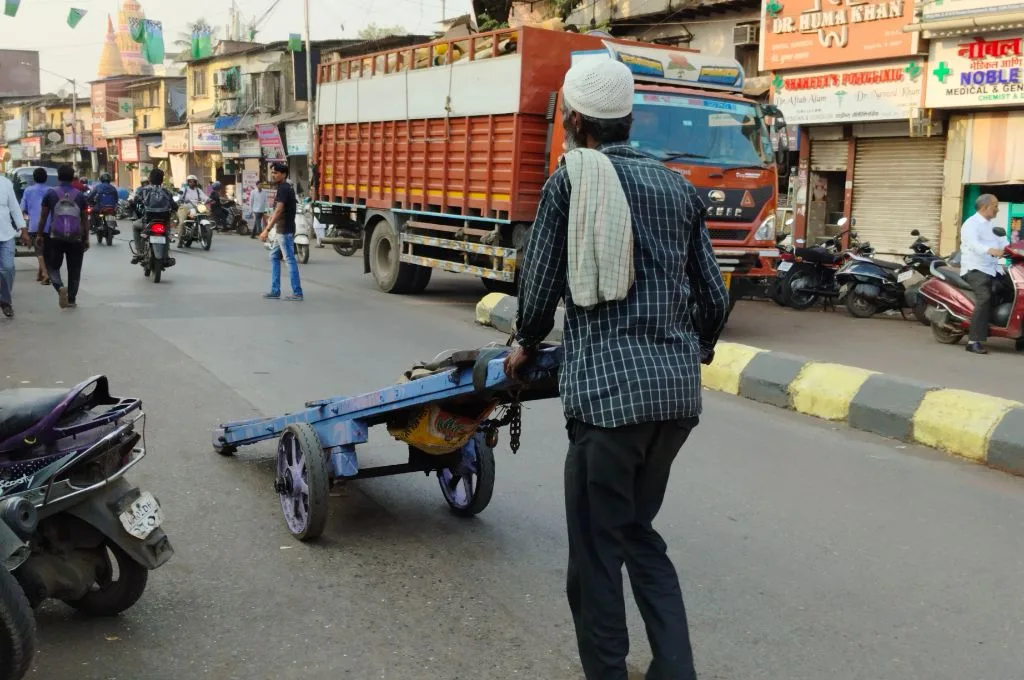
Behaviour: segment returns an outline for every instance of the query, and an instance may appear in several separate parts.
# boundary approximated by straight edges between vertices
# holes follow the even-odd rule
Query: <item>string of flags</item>
[[[70,8],[67,20],[68,25],[73,29],[79,24],[83,17],[87,14],[87,10],[78,8]]]
[[[5,0],[5,7],[4,14],[7,16],[12,17],[16,16],[18,10],[20,5],[20,0]]]
[[[210,29],[204,29],[193,32],[191,42],[191,57],[193,60],[206,58],[212,55],[212,38]]]

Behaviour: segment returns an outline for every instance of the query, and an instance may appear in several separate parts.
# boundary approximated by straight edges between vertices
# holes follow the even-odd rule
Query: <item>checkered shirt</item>
[[[677,173],[622,143],[599,148],[611,158],[630,206],[634,233],[635,284],[625,299],[586,309],[574,305],[567,283],[567,240],[570,187],[564,165],[548,179],[522,261],[516,326],[518,343],[529,348],[540,344],[553,327],[558,301],[565,299],[564,361],[560,371],[560,393],[566,417],[599,427],[609,428],[697,416],[701,411],[700,358],[711,355],[728,315],[728,297],[704,221],[704,206],[694,187]]]

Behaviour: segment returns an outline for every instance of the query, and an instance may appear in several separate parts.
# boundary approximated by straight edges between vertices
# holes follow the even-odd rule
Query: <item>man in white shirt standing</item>
[[[250,195],[250,210],[252,214],[253,223],[250,238],[255,239],[258,234],[262,232],[265,218],[268,211],[268,201],[269,195],[265,188],[263,183],[258,183],[253,189]]]
[[[975,305],[972,317],[967,351],[976,354],[988,354],[984,344],[987,340],[992,313],[992,299],[994,283],[1003,270],[1001,261],[1007,241],[993,233],[993,221],[999,210],[998,200],[993,194],[984,194],[975,199],[976,213],[966,220],[961,229],[961,275],[971,286],[975,295]]]
[[[13,184],[8,178],[0,176],[0,313],[7,318],[12,318],[14,314],[12,303],[12,297],[15,274],[15,238],[20,235],[23,241],[27,239],[26,225]]]

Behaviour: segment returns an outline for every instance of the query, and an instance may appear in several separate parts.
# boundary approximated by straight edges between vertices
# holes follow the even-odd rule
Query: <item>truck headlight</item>
[[[774,214],[772,214],[762,222],[755,232],[754,239],[760,241],[774,241],[776,228],[776,218]]]

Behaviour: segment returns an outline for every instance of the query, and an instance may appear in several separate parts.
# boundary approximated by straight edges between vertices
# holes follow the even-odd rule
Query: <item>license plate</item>
[[[897,281],[901,283],[907,281],[913,277],[914,271],[912,270],[905,270],[907,271],[900,272],[897,277]]]
[[[144,492],[133,502],[130,507],[122,512],[119,517],[122,525],[129,534],[140,540],[144,540],[157,528],[161,525],[163,520],[161,508],[153,495],[149,492]]]
[[[727,291],[730,289],[731,283],[731,278],[732,272],[722,272],[722,276],[725,287]]]
[[[162,236],[151,236],[149,239],[150,243],[155,244],[166,244],[167,242],[166,237]]]
[[[779,272],[785,272],[791,269],[793,263],[789,261],[784,261],[779,263],[777,270]]]

